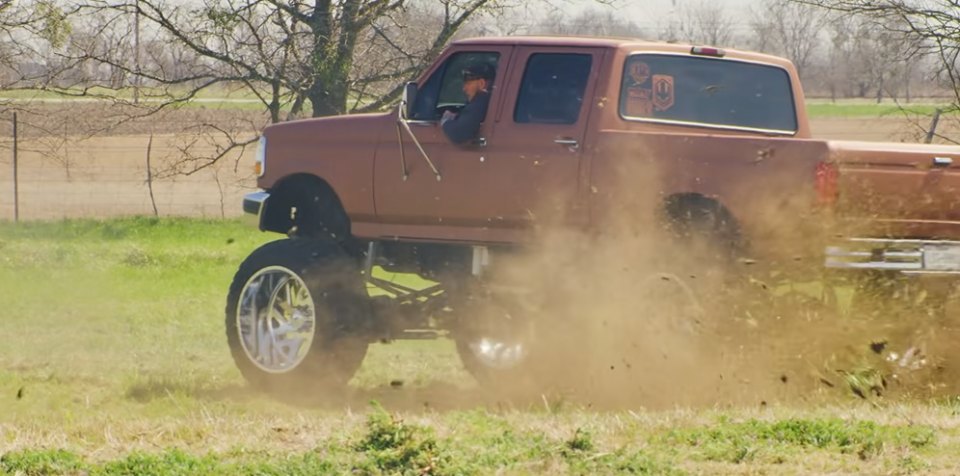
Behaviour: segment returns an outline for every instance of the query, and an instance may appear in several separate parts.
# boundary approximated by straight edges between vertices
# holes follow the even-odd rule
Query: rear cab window
[[[538,53],[530,56],[524,72],[514,112],[515,123],[573,124],[578,121],[585,90],[591,70],[592,56],[588,54]]]
[[[779,67],[728,59],[662,54],[636,54],[628,57],[625,63],[620,98],[620,116],[627,120],[632,120],[792,135],[796,133],[798,124],[789,72]]]

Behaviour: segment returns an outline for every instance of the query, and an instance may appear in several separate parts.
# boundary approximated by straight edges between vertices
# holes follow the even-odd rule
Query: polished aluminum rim
[[[517,366],[527,358],[528,351],[527,347],[523,342],[514,340],[509,341],[487,337],[481,337],[469,343],[468,345],[471,351],[478,360],[486,367],[500,369],[509,369]]]
[[[236,319],[241,344],[249,360],[259,368],[270,373],[281,373],[290,371],[303,361],[310,349],[313,340],[316,321],[316,311],[313,299],[304,281],[294,272],[282,266],[271,266],[261,269],[248,280],[240,294]]]

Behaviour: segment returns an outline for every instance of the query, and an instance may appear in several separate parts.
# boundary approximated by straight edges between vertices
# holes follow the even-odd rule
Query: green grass
[[[888,101],[880,104],[851,101],[842,101],[834,103],[819,101],[807,101],[807,112],[810,118],[814,119],[825,118],[863,118],[910,115],[932,115],[936,109],[948,109],[950,104],[894,104]]]
[[[724,408],[647,410],[643,406],[597,411],[587,402],[565,401],[557,395],[529,401],[508,401],[488,394],[464,371],[449,340],[401,342],[374,345],[345,398],[321,398],[309,406],[284,403],[248,389],[232,363],[223,333],[224,295],[237,265],[252,249],[279,236],[263,234],[238,221],[128,218],[109,220],[73,220],[0,225],[0,466],[0,474],[394,474],[506,474],[886,473],[952,471],[960,444],[960,406],[954,398],[935,402],[865,402],[848,395],[812,404],[748,406]]]
[[[761,471],[777,468],[774,472],[855,472],[875,470],[903,474],[937,467],[935,430],[929,426],[880,425],[869,421],[841,420],[835,418],[732,421],[724,417],[705,424],[691,425],[680,421],[678,429],[661,426],[649,429],[600,415],[592,418],[592,424],[606,437],[596,438],[581,428],[557,430],[568,425],[566,421],[554,419],[552,435],[539,428],[524,428],[523,420],[475,411],[427,424],[411,423],[374,405],[363,424],[347,428],[353,434],[343,439],[330,439],[311,449],[285,452],[240,448],[219,452],[193,452],[173,447],[154,451],[137,450],[106,459],[81,456],[72,451],[60,449],[24,449],[6,453],[0,459],[0,471],[10,474],[306,474],[358,472],[364,474],[487,474],[495,470],[513,473],[634,474],[674,474]],[[446,427],[450,435],[438,436],[434,427]],[[601,426],[621,426],[615,435]]]

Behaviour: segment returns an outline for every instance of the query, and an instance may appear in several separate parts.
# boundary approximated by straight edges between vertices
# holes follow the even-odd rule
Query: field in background
[[[106,217],[122,215],[152,215],[154,210],[147,185],[147,149],[151,137],[143,131],[148,128],[156,130],[150,153],[154,173],[161,172],[180,157],[180,149],[189,138],[173,131],[178,122],[175,117],[155,125],[148,123],[121,128],[115,135],[89,137],[72,133],[67,124],[57,130],[59,135],[20,138],[19,177],[20,217],[27,220],[72,217]],[[154,178],[154,199],[159,216],[235,217],[241,214],[240,201],[243,194],[257,187],[252,172],[253,147],[249,147],[243,154],[230,157],[213,166],[190,175],[178,175]],[[894,105],[857,102],[832,103],[815,100],[810,106],[813,132],[816,137],[830,139],[916,142],[922,140],[925,128],[929,126],[929,117],[900,113]],[[0,138],[0,220],[13,218],[12,141],[9,136]],[[946,115],[941,122],[939,132],[956,137],[960,128],[954,115]],[[211,109],[201,111],[214,118],[246,117],[248,113],[231,109]],[[194,153],[213,152],[213,143],[195,149]],[[927,104],[915,106],[925,110],[935,106]],[[194,115],[200,111],[186,111]]]
[[[250,391],[232,365],[223,334],[223,298],[235,267],[251,249],[277,236],[259,233],[239,221],[133,218],[0,225],[0,336],[0,473],[21,474],[294,474],[407,472],[429,474],[625,473],[646,474],[721,473],[953,473],[960,469],[960,400],[859,399],[843,387],[814,392],[784,403],[763,400],[731,408],[649,410],[642,405],[602,410],[552,393],[526,401],[507,401],[479,386],[464,372],[447,340],[376,344],[345,395],[320,395],[289,405]]]
[[[256,187],[252,167],[253,148],[248,149],[240,159],[224,159],[216,165],[189,175],[153,178],[153,201],[149,192],[146,159],[151,137],[147,135],[122,135],[109,137],[75,138],[63,144],[60,155],[43,154],[36,140],[21,141],[19,159],[20,219],[52,219],[70,217],[106,217],[122,215],[152,215],[156,206],[157,213],[164,216],[235,217],[240,213],[240,202],[243,195]],[[10,141],[0,142],[0,156],[8,157],[0,162],[6,171],[0,178],[0,217],[9,218],[13,216],[11,146]],[[180,140],[176,135],[163,134],[152,137],[151,160],[154,175],[177,157]]]

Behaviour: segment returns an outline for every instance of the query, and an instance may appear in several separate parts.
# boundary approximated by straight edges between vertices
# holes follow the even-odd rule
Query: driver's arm
[[[489,101],[489,94],[482,94],[476,98],[476,100],[469,103],[462,109],[458,116],[445,122],[441,126],[445,134],[450,141],[457,144],[463,144],[475,138],[486,113]]]

